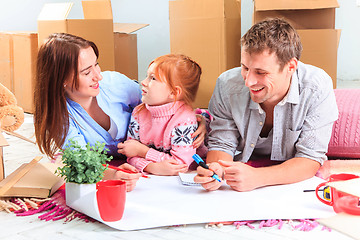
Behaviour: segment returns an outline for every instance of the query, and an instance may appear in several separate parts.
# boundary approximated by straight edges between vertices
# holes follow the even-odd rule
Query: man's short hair
[[[241,46],[243,50],[250,54],[255,53],[260,53],[267,50],[271,53],[275,52],[279,62],[280,70],[294,57],[299,60],[301,55],[302,49],[302,45],[299,36],[294,28],[286,21],[282,19],[278,18],[269,18],[264,20],[253,25],[241,39]]]

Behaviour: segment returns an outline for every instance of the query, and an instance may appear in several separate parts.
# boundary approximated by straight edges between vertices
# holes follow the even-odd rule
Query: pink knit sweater
[[[166,104],[159,106],[147,106],[137,113],[138,106],[134,110],[130,121],[127,139],[135,139],[146,145],[150,148],[145,157],[146,158],[136,157],[130,157],[127,161],[141,171],[151,162],[160,162],[171,158],[175,159],[180,163],[184,163],[189,166],[193,161],[191,156],[196,153],[196,149],[192,147],[193,140],[191,137],[192,133],[197,129],[197,125],[196,116],[192,109],[183,102],[177,101],[178,102]]]

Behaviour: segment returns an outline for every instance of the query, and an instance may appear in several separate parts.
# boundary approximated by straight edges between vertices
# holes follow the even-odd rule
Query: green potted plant
[[[67,183],[92,184],[100,181],[104,176],[104,171],[108,168],[106,163],[112,159],[112,156],[108,157],[106,154],[107,150],[105,147],[105,143],[101,143],[97,142],[93,147],[88,143],[84,148],[80,146],[77,142],[71,139],[69,143],[64,150],[61,150],[63,162],[64,166],[59,168],[57,172],[60,176],[64,178]]]
[[[96,191],[96,183],[102,180],[104,176],[104,172],[107,168],[107,162],[111,160],[113,156],[106,156],[107,150],[105,147],[105,143],[101,143],[97,142],[93,147],[89,143],[84,147],[80,146],[77,142],[71,139],[69,144],[62,151],[62,160],[63,166],[57,169],[57,174],[64,178],[66,183],[66,201],[67,205],[72,207],[77,205],[78,200],[87,194],[90,194]]]

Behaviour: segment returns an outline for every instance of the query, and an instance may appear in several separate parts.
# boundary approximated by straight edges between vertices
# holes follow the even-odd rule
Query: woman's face
[[[99,81],[102,80],[101,70],[99,65],[97,61],[97,57],[95,53],[91,47],[80,50],[78,60],[78,75],[79,89],[71,89],[72,83],[66,83],[65,88],[66,92],[70,98],[74,101],[79,102],[79,100],[94,97],[99,94]]]

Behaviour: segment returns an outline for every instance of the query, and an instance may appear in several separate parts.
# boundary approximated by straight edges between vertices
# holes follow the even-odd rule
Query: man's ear
[[[295,57],[291,59],[288,64],[288,71],[291,75],[292,74],[296,71],[298,65],[298,61]]]
[[[171,97],[174,99],[178,99],[181,95],[182,94],[182,90],[181,87],[177,86],[175,86],[175,91],[171,93]]]

